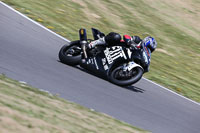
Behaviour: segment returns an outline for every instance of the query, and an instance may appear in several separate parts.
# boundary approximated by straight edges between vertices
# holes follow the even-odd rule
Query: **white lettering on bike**
[[[122,48],[123,47],[118,46],[114,46],[110,48],[106,48],[106,50],[104,50],[105,55],[108,62],[108,64],[114,63],[112,62],[118,58],[123,57],[126,59],[127,59],[127,58]]]
[[[146,65],[148,62],[147,56],[144,50],[143,52],[143,57],[145,61]]]
[[[132,54],[129,48],[127,50],[129,58],[131,58],[131,54]]]
[[[105,70],[109,69],[108,68],[108,65],[106,63],[106,58],[102,58],[102,63]]]
[[[110,54],[109,49],[110,48],[106,48],[106,50],[104,50],[105,55],[109,65],[110,64],[113,62],[113,61]]]
[[[94,56],[94,62],[98,71],[99,68],[97,64],[96,58]]]
[[[107,70],[108,69],[108,65],[104,65],[104,69]]]
[[[106,59],[104,58],[102,58],[102,64],[105,65],[106,63]]]

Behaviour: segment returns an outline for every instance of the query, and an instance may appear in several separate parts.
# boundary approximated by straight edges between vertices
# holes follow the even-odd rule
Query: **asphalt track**
[[[0,73],[4,73],[9,77],[20,81],[24,81],[33,86],[50,92],[54,94],[60,94],[61,97],[66,99],[107,114],[113,117],[131,124],[138,127],[157,133],[200,133],[200,108],[199,104],[186,99],[171,92],[144,79],[143,79],[138,83],[128,88],[119,87],[92,75],[77,68],[71,67],[63,64],[58,61],[58,51],[67,41],[55,35],[18,14],[0,3]]]

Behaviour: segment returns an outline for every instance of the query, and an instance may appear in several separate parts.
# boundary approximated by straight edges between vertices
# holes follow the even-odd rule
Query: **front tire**
[[[65,64],[75,66],[73,65],[78,65],[80,63],[81,59],[81,52],[80,41],[71,41],[69,45],[65,45],[60,49],[59,54],[59,58],[61,62]]]
[[[122,66],[119,66],[111,70],[110,75],[109,73],[109,78],[110,82],[111,82],[117,85],[122,86],[126,86],[131,85],[137,82],[142,78],[143,74],[143,69],[140,67],[136,67],[131,70],[128,76],[126,74],[126,77],[122,76],[123,74]]]

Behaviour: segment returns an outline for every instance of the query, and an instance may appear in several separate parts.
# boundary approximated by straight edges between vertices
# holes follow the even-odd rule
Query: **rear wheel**
[[[129,71],[123,71],[123,67],[121,66],[119,66],[115,68],[110,72],[109,78],[112,83],[122,86],[127,86],[135,83],[141,79],[143,74],[143,69],[139,67],[136,67]]]
[[[78,65],[80,63],[81,59],[81,54],[82,50],[81,52],[80,42],[78,41],[73,41],[72,43],[71,41],[69,45],[65,45],[60,49],[59,54],[59,58],[62,63],[70,65]]]

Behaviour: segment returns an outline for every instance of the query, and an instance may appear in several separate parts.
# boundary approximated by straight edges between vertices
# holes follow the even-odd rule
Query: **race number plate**
[[[131,63],[130,61],[127,67],[129,68],[127,68],[128,70],[129,71],[134,68],[136,67],[140,67],[141,69],[141,66],[132,61]]]
[[[114,46],[110,48],[106,48],[106,50],[104,50],[105,55],[108,62],[108,64],[114,63],[112,62],[118,58],[123,57],[125,58],[123,59],[127,59],[127,58],[122,48],[123,47],[118,46]]]

